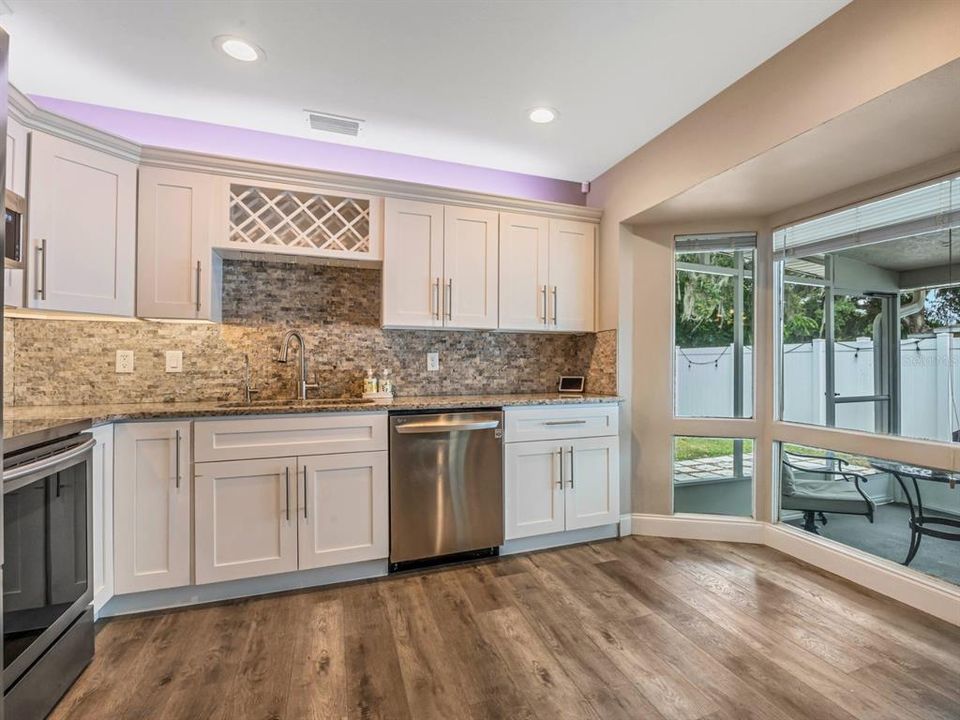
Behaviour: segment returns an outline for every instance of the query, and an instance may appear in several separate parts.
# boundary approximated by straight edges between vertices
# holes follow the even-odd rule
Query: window
[[[960,493],[956,488],[958,477],[951,473],[933,468],[918,467],[874,458],[855,456],[823,449],[786,444],[781,446],[780,495],[780,519],[784,523],[960,585]],[[916,527],[926,528],[941,535],[920,534]],[[942,533],[955,534],[956,541],[943,537]]]
[[[753,517],[753,440],[747,439],[678,436],[674,438],[674,462],[673,467],[674,513],[699,513]]]
[[[960,381],[960,264],[960,179],[955,177],[776,231],[774,238],[780,282],[781,363],[780,402],[782,419],[795,422],[953,442],[960,438],[960,412],[956,391]]]
[[[753,417],[753,330],[754,300],[753,296],[756,235],[735,235],[677,236],[675,249],[674,384],[675,415],[679,417]]]

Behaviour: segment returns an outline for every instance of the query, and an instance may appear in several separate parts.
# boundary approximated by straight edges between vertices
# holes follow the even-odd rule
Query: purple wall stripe
[[[314,140],[114,108],[36,95],[30,97],[41,108],[141,144],[315,169],[411,182],[529,199],[585,205],[585,196],[581,193],[579,183]]]

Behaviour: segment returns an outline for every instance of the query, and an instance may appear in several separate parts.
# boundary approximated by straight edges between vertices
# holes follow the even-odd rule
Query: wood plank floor
[[[335,720],[341,718],[561,720],[565,719],[774,720],[791,718],[912,720],[960,718],[960,630],[762,546],[631,537],[413,575],[110,621],[98,634],[96,658],[51,716],[57,719]]]

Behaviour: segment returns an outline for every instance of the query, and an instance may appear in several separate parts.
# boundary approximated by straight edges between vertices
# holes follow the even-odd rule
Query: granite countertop
[[[257,401],[249,405],[236,402],[129,403],[84,405],[28,406],[3,407],[3,428],[5,440],[35,433],[40,433],[78,421],[88,421],[94,425],[125,421],[224,416],[240,416],[400,410],[420,410],[577,404],[618,403],[623,400],[619,396],[586,394],[580,395],[524,394],[398,397],[388,401],[365,402],[355,398],[349,398],[302,402],[289,400]]]

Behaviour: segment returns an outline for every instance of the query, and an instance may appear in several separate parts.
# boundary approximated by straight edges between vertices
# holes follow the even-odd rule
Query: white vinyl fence
[[[960,424],[956,395],[960,390],[960,338],[941,332],[937,337],[901,340],[901,434],[911,437],[949,441]],[[675,362],[676,411],[679,416],[726,417],[733,416],[733,347],[677,348]],[[824,425],[826,420],[825,340],[815,340],[811,343],[789,344],[784,348],[784,419],[797,422]],[[835,349],[836,390],[843,396],[873,395],[874,389],[874,360],[872,339],[862,338],[854,342],[837,343]],[[874,403],[837,404],[837,426],[868,431],[875,430]],[[745,414],[751,414],[753,403],[753,368],[752,347],[745,348]]]

